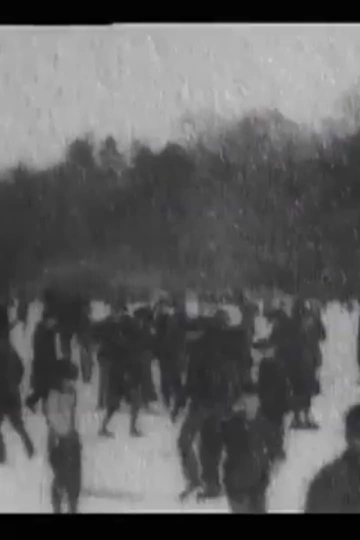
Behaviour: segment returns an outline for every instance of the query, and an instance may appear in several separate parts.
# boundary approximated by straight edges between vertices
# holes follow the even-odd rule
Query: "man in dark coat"
[[[189,408],[179,435],[178,445],[183,471],[187,484],[184,492],[179,496],[183,499],[202,486],[201,482],[198,463],[194,447],[194,440],[206,424],[205,433],[216,433],[218,422],[227,414],[240,395],[243,381],[240,375],[238,359],[229,353],[224,331],[223,320],[219,315],[213,319],[213,322],[199,339],[193,343],[189,353],[189,361],[186,385],[184,391],[184,399],[183,406],[189,401]],[[215,463],[218,453],[214,448],[214,454],[210,448],[208,460],[213,458]],[[214,445],[218,444],[214,435]],[[209,491],[213,491],[213,485]]]
[[[321,469],[316,475],[309,487],[306,498],[304,513],[340,514],[351,513],[360,513],[360,405],[354,405],[348,412],[345,419],[345,426],[346,448],[339,457]]]
[[[97,410],[105,410],[108,391],[109,378],[108,367],[109,369],[109,364],[107,360],[107,356],[102,353],[103,348],[108,338],[109,326],[110,317],[104,320],[94,322],[91,326],[91,342],[95,345],[97,352],[97,362],[99,371]]]
[[[159,362],[161,382],[161,389],[164,402],[169,411],[172,410],[177,399],[182,390],[182,375],[185,368],[185,364],[186,352],[185,348],[186,340],[185,336],[186,334],[185,328],[178,313],[172,315],[166,314],[161,315],[161,319],[159,321],[157,346],[156,350]]]
[[[154,316],[151,308],[145,306],[138,309],[134,312],[134,317],[137,323],[139,330],[139,343],[138,356],[137,360],[140,368],[138,375],[141,388],[141,404],[148,410],[150,410],[151,404],[157,400],[157,396],[152,375],[152,364],[155,354],[155,339]]]
[[[302,302],[297,301],[294,307],[292,319],[292,326],[293,354],[288,358],[287,365],[288,373],[291,383],[293,398],[293,409],[294,415],[292,426],[295,429],[317,429],[318,427],[311,414],[311,400],[319,391],[319,382],[317,378],[317,372],[321,357],[319,349],[319,340],[326,335],[321,323],[314,325],[312,315]]]
[[[57,322],[53,313],[49,310],[45,309],[42,319],[36,328],[34,336],[33,345],[34,354],[32,367],[31,380],[32,391],[26,402],[27,406],[33,411],[40,400],[44,403],[47,397],[48,392],[52,385],[57,359],[56,342],[56,337],[58,330]]]
[[[291,388],[283,365],[275,357],[266,357],[262,359],[259,369],[257,388],[260,404],[260,412],[272,425],[276,437],[278,450],[277,454],[279,459],[285,459],[284,442],[284,422],[285,414],[289,411],[291,404]]]
[[[198,499],[205,499],[217,497],[221,494],[220,473],[220,465],[223,447],[221,431],[221,422],[222,420],[220,415],[211,415],[205,421],[200,431],[199,458],[202,471],[202,479],[203,489],[198,494]],[[239,327],[227,328],[223,329],[221,341],[222,343],[222,352],[224,359],[227,359],[229,369],[228,376],[233,378],[236,382],[237,392],[233,397],[233,402],[240,396],[241,392],[249,386],[251,377],[252,359],[250,347],[252,331],[251,328],[251,315],[248,314],[247,324],[243,324]]]
[[[0,463],[6,462],[6,450],[1,428],[5,419],[8,419],[13,428],[19,434],[29,458],[33,456],[34,452],[33,444],[26,430],[22,416],[22,409],[20,389],[21,381],[23,376],[24,370],[21,360],[12,346],[9,337],[9,325],[7,317],[7,309],[1,306],[0,311]]]
[[[266,513],[266,491],[268,487],[272,468],[277,456],[277,443],[272,424],[258,411],[256,395],[249,392],[243,397],[244,409],[230,415],[228,419],[224,420],[222,426],[223,441],[225,449],[224,470],[224,483],[226,495],[230,509],[234,513]]]
[[[101,333],[99,336],[100,344],[98,352],[98,361],[102,372],[107,375],[107,386],[103,396],[105,409],[105,415],[99,432],[101,436],[112,437],[112,433],[108,431],[108,426],[113,416],[118,409],[121,402],[125,397],[126,393],[125,366],[125,357],[127,354],[121,335],[119,322],[113,318],[109,318],[102,323]]]
[[[222,433],[222,418],[221,414],[214,414],[207,417],[204,421],[200,429],[199,448],[198,455],[201,472],[202,489],[197,492],[197,500],[213,499],[221,496],[222,492],[220,473],[221,458],[224,447]]]
[[[300,307],[295,310],[295,315],[291,318],[281,309],[273,310],[268,314],[268,318],[273,324],[271,335],[266,339],[253,344],[254,348],[265,351],[274,350],[270,356],[275,361],[263,360],[259,375],[263,381],[260,385],[260,391],[266,408],[271,407],[271,396],[273,389],[267,380],[275,376],[278,382],[282,379],[281,385],[282,390],[276,393],[276,405],[279,415],[282,408],[281,401],[284,406],[290,397],[290,407],[294,414],[293,427],[304,427],[300,420],[300,413],[305,402],[305,397],[309,392],[309,371],[304,364],[304,338],[301,325],[302,312]],[[287,385],[288,399],[285,391]],[[270,394],[267,400],[266,394]]]
[[[291,335],[289,327],[289,320],[286,314],[282,310],[272,312],[269,318],[274,323],[272,332],[269,338],[253,344],[254,349],[261,349],[263,354],[258,371],[257,390],[260,406],[260,412],[272,425],[277,438],[278,446],[278,455],[279,459],[284,458],[284,417],[291,407],[292,392],[287,370],[288,355],[291,354],[291,350],[292,344],[287,340]]]
[[[146,322],[142,319],[143,315],[138,313],[134,318],[126,314],[118,321],[110,320],[106,323],[108,330],[103,335],[98,357],[100,362],[106,362],[109,375],[109,381],[106,402],[106,411],[100,432],[103,436],[112,436],[107,427],[110,421],[123,399],[127,399],[130,404],[130,436],[140,436],[141,433],[137,426],[138,418],[142,402],[142,398],[146,384],[145,380],[149,375],[149,365],[151,354],[151,339]]]

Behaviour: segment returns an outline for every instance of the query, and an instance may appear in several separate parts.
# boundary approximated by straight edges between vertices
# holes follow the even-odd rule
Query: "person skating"
[[[49,308],[45,307],[42,319],[37,326],[35,331],[33,344],[34,354],[31,376],[31,392],[26,400],[26,404],[30,410],[34,411],[39,401],[45,403],[50,387],[51,389],[54,370],[58,357],[56,346],[56,342],[58,331],[58,326],[55,314]]]
[[[211,423],[217,424],[228,412],[241,393],[242,381],[240,376],[238,359],[228,355],[228,349],[225,343],[225,335],[223,331],[226,324],[222,313],[217,313],[204,333],[198,340],[193,343],[189,353],[188,373],[181,406],[177,403],[176,410],[177,414],[189,401],[189,407],[180,431],[178,442],[178,448],[186,485],[184,490],[180,495],[180,499],[183,500],[202,487],[199,465],[194,447],[194,440],[208,422],[212,431]]]
[[[0,463],[6,463],[6,449],[2,431],[1,431],[4,420],[7,419],[21,439],[28,457],[31,458],[34,454],[34,446],[25,426],[22,415],[22,408],[20,387],[22,378],[24,373],[24,368],[21,360],[11,344],[9,334],[9,322],[6,308],[1,306],[0,309]]]
[[[294,429],[318,429],[319,427],[312,415],[311,410],[311,405],[312,399],[319,391],[319,382],[317,376],[317,372],[320,360],[319,341],[323,335],[322,332],[323,328],[317,325],[313,324],[311,314],[303,302],[298,300],[294,304],[292,319],[292,354],[289,356],[287,364],[288,374],[291,383],[293,399],[293,411],[294,415],[291,427]]]
[[[113,436],[108,430],[108,426],[114,414],[118,409],[122,400],[127,399],[130,405],[130,435],[137,438],[143,434],[138,427],[138,418],[141,407],[144,384],[144,376],[148,376],[148,370],[144,363],[149,361],[149,337],[147,329],[143,327],[139,317],[131,317],[125,314],[119,322],[109,322],[109,331],[99,352],[99,361],[107,361],[109,372],[109,384],[105,416],[99,433],[104,436]]]
[[[108,426],[112,418],[118,409],[121,402],[126,396],[126,390],[125,357],[128,353],[127,349],[125,348],[121,334],[120,325],[119,321],[110,317],[107,321],[104,321],[100,339],[100,346],[98,352],[98,361],[104,372],[108,373],[108,379],[107,390],[104,396],[104,400],[105,414],[99,431],[99,435],[105,437],[113,437],[113,433],[109,431]]]
[[[214,414],[205,419],[200,430],[199,449],[199,461],[201,468],[201,481],[202,487],[197,493],[197,500],[201,501],[218,498],[222,495],[222,490],[220,470],[221,459],[223,450],[222,425],[222,416]]]
[[[255,393],[249,389],[243,396],[242,407],[222,422],[222,430],[223,442],[225,450],[224,471],[223,475],[225,491],[231,513],[252,513],[257,514],[266,512],[266,494],[272,469],[277,458],[278,452],[278,442],[272,424],[259,412],[259,402]]]
[[[77,368],[67,357],[58,361],[56,368],[56,382],[49,392],[46,403],[46,416],[48,427],[48,458],[53,477],[51,487],[51,502],[54,513],[62,513],[64,507],[70,513],[77,513],[81,488],[81,442],[77,427],[76,410],[77,400],[75,384],[78,375]]]

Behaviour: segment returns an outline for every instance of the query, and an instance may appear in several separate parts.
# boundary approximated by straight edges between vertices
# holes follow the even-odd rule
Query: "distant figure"
[[[127,384],[126,375],[126,360],[128,352],[121,334],[121,326],[119,321],[111,316],[101,323],[101,332],[99,336],[98,363],[103,375],[103,379],[102,384],[105,385],[105,375],[107,380],[106,388],[103,389],[103,403],[105,410],[105,414],[100,429],[99,434],[104,437],[113,437],[113,433],[108,430],[108,426],[113,416],[119,408],[120,404],[126,397]]]
[[[304,509],[305,513],[341,514],[348,513],[360,513],[360,405],[354,405],[348,412],[345,419],[345,426],[346,448],[340,456],[332,462],[321,469],[312,481],[308,490]]]
[[[157,396],[152,375],[152,362],[154,358],[155,340],[154,314],[151,308],[145,306],[138,309],[134,312],[134,317],[137,321],[139,327],[141,339],[141,348],[138,352],[139,372],[139,379],[141,395],[141,404],[146,410],[150,411],[152,410],[152,406],[157,400]]]
[[[325,330],[322,324],[320,317],[316,317],[301,301],[297,301],[294,307],[292,319],[292,328],[293,354],[289,356],[287,364],[288,372],[291,383],[293,398],[293,407],[294,417],[292,425],[293,429],[316,429],[319,427],[313,418],[311,412],[311,406],[312,398],[319,393],[320,389],[318,375],[318,371],[321,364],[321,358],[320,343],[325,337]]]
[[[33,412],[37,404],[40,400],[43,405],[47,398],[48,393],[52,385],[52,381],[56,363],[57,362],[56,337],[58,330],[57,320],[52,312],[45,309],[42,319],[36,328],[33,342],[34,356],[31,375],[31,393],[26,400],[26,404]]]
[[[144,395],[147,394],[146,398],[151,399],[152,388],[149,389],[151,382],[150,364],[152,357],[151,353],[152,341],[147,309],[137,310],[133,317],[125,313],[119,320],[109,319],[103,332],[98,355],[99,363],[103,363],[109,375],[108,388],[105,405],[105,415],[100,430],[100,435],[108,437],[114,436],[108,430],[108,425],[123,400],[127,399],[130,405],[130,436],[137,437],[143,435],[138,428],[138,418]]]
[[[63,359],[58,361],[55,374],[56,380],[53,387],[49,392],[46,403],[46,415],[48,426],[48,457],[53,476],[51,491],[51,500],[54,513],[62,513],[63,504],[67,503],[68,513],[77,513],[81,486],[81,444],[76,422],[76,408],[77,400],[75,384],[78,375],[76,366],[68,359]]]
[[[101,410],[105,409],[108,397],[109,383],[109,365],[107,355],[103,355],[103,349],[107,340],[108,332],[108,325],[110,318],[109,316],[107,319],[94,323],[92,327],[91,337],[93,342],[96,346],[97,352],[97,362],[99,371],[97,409]]]
[[[268,315],[269,320],[273,323],[272,332],[268,338],[260,340],[253,344],[253,348],[262,350],[263,355],[258,372],[258,379],[257,384],[260,403],[260,409],[262,413],[273,425],[278,436],[279,452],[279,457],[282,457],[283,451],[283,427],[284,415],[291,410],[293,396],[288,364],[292,361],[289,357],[298,355],[297,349],[296,336],[293,335],[293,331],[290,319],[283,310],[272,310]]]
[[[157,320],[157,327],[155,348],[155,352],[159,362],[161,390],[163,400],[166,407],[171,414],[182,390],[182,375],[185,368],[185,360],[186,356],[185,345],[185,323],[182,321],[180,312],[173,315],[163,312],[158,315]]]
[[[273,427],[277,442],[277,457],[281,460],[285,458],[284,441],[284,421],[286,413],[289,412],[291,404],[291,388],[283,364],[275,357],[268,356],[262,359],[259,369],[258,383],[257,386],[260,403],[260,411],[263,417],[266,418]]]
[[[8,419],[13,428],[21,438],[27,454],[31,458],[34,453],[34,449],[33,444],[25,428],[22,416],[22,409],[20,389],[21,381],[24,373],[24,369],[21,360],[12,346],[9,337],[9,323],[6,307],[0,307],[0,463],[6,463],[6,448],[1,430],[4,420]]]

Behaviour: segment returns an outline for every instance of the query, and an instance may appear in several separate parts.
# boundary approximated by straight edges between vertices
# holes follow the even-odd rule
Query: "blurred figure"
[[[68,513],[77,513],[81,486],[81,446],[80,437],[77,429],[76,410],[77,400],[75,384],[78,376],[77,367],[67,358],[58,361],[56,368],[54,386],[49,392],[46,403],[46,415],[48,427],[48,457],[53,476],[51,488],[51,500],[54,513],[62,513],[63,505],[67,506]]]
[[[186,487],[180,495],[181,501],[202,486],[198,462],[194,447],[195,437],[205,429],[205,437],[207,441],[207,434],[212,440],[212,434],[216,431],[218,422],[231,411],[233,404],[239,399],[243,382],[239,368],[239,360],[229,352],[225,329],[226,321],[226,316],[219,311],[214,318],[210,320],[203,334],[191,344],[189,351],[189,358],[187,378],[184,390],[182,403],[177,405],[175,417],[189,403],[189,407],[180,431],[178,446]],[[215,448],[209,448],[206,460],[214,460],[211,467],[215,467],[218,454]],[[213,486],[205,486],[205,496],[208,495],[207,491],[212,491]],[[214,446],[217,444],[214,436]],[[216,477],[216,471],[213,476]]]
[[[39,323],[35,330],[33,344],[34,355],[31,376],[31,393],[26,400],[26,404],[33,412],[39,400],[44,404],[52,384],[56,364],[58,357],[56,343],[56,337],[58,334],[58,325],[54,314],[47,308],[45,308],[42,319]]]
[[[250,513],[257,514],[266,512],[266,493],[269,483],[271,471],[277,455],[277,441],[272,424],[263,417],[259,409],[259,401],[255,393],[249,389],[244,395],[238,411],[231,414],[222,422],[222,436],[225,449],[224,472],[224,483],[227,500],[232,513]]]
[[[284,423],[285,415],[289,412],[291,405],[291,388],[283,364],[278,361],[276,357],[272,356],[265,356],[260,363],[257,387],[260,405],[259,408],[261,414],[273,427],[274,437],[277,441],[277,456],[279,460],[285,459],[284,440]]]
[[[154,358],[155,340],[154,315],[152,309],[149,307],[142,307],[135,311],[134,316],[139,326],[139,336],[141,339],[141,347],[139,347],[138,359],[139,365],[139,382],[141,389],[141,403],[145,408],[146,410],[151,411],[151,405],[157,401],[157,397],[152,374],[152,363]]]
[[[360,497],[359,482],[360,460],[360,405],[354,405],[347,413],[345,420],[345,428],[346,448],[339,457],[324,467],[316,474],[309,487],[306,498],[304,513],[340,514],[349,513],[360,513]]]
[[[0,463],[6,463],[6,448],[1,430],[4,420],[8,419],[13,428],[19,435],[25,448],[27,455],[31,458],[34,453],[34,447],[25,427],[22,416],[22,409],[20,387],[22,378],[24,373],[24,369],[21,360],[12,346],[9,337],[9,325],[7,308],[2,306],[0,308]]]
[[[99,433],[102,436],[111,437],[114,435],[108,430],[108,426],[112,418],[118,409],[122,400],[126,398],[126,377],[125,368],[126,356],[128,352],[126,348],[120,332],[120,321],[110,316],[107,320],[101,322],[101,332],[98,337],[99,338],[98,361],[100,370],[107,379],[106,391],[103,396],[104,402],[105,413]]]
[[[320,390],[318,376],[318,372],[321,362],[320,340],[325,339],[325,330],[322,324],[320,317],[315,318],[311,311],[307,308],[304,302],[300,300],[296,300],[293,311],[292,322],[292,342],[293,340],[292,355],[288,357],[287,367],[293,395],[293,405],[292,407],[294,414],[292,425],[293,429],[317,429],[319,427],[313,418],[311,412],[311,405],[312,399]]]
[[[103,363],[109,375],[104,419],[100,431],[100,435],[109,437],[113,435],[108,431],[108,424],[124,399],[130,403],[130,435],[136,437],[142,436],[141,432],[138,428],[138,418],[144,395],[151,400],[153,388],[148,389],[152,381],[148,381],[151,376],[152,344],[152,337],[150,329],[151,312],[146,308],[139,308],[132,317],[125,313],[120,319],[109,319],[104,326],[98,354],[99,363]]]

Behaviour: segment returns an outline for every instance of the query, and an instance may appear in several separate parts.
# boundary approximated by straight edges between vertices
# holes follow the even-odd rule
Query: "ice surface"
[[[84,456],[83,475],[84,490],[80,511],[86,513],[158,512],[228,512],[225,499],[200,504],[193,501],[184,504],[178,503],[177,496],[184,486],[176,451],[176,440],[180,424],[173,426],[164,414],[155,415],[143,414],[139,423],[145,437],[137,439],[130,438],[128,414],[126,410],[120,412],[113,420],[110,427],[116,435],[114,440],[99,439],[97,434],[100,418],[95,411],[96,395],[95,380],[93,386],[79,386],[80,402],[80,430],[82,435]],[[322,393],[314,402],[313,411],[321,426],[319,432],[294,431],[288,432],[286,444],[287,452],[286,462],[274,476],[268,491],[268,506],[270,511],[286,512],[301,511],[308,482],[317,470],[341,451],[343,444],[342,415],[349,406],[360,398],[357,385],[358,373],[356,358],[357,325],[359,310],[358,305],[351,314],[336,304],[330,304],[322,316],[329,336],[323,347],[324,360],[321,373]],[[38,455],[31,461],[27,460],[17,435],[5,424],[4,431],[9,455],[8,464],[0,468],[0,512],[46,513],[51,511],[48,494],[50,478],[46,460],[46,425],[41,415],[25,414],[26,423],[36,445]],[[32,307],[33,313],[27,325],[14,331],[13,338],[27,365],[31,362],[30,342],[35,320],[39,311]]]

